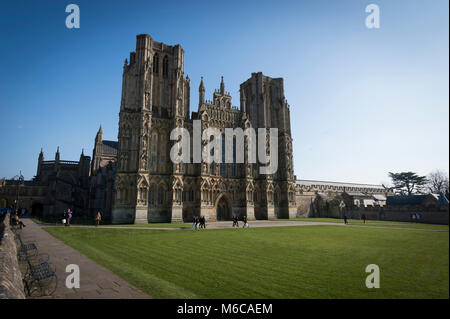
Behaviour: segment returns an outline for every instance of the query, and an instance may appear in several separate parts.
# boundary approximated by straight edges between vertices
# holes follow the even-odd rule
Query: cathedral
[[[147,34],[137,35],[136,48],[124,62],[119,118],[118,141],[104,140],[101,126],[95,138],[92,159],[82,151],[78,161],[60,160],[59,147],[53,160],[44,160],[43,150],[39,153],[36,177],[29,181],[0,179],[0,206],[30,211],[31,215],[46,218],[59,218],[65,209],[71,208],[75,215],[90,219],[100,210],[103,222],[115,224],[184,221],[191,221],[194,216],[205,216],[207,221],[231,220],[233,216],[246,217],[250,220],[304,217],[342,217],[343,212],[355,208],[382,207],[392,192],[379,185],[300,180],[294,175],[290,115],[290,107],[285,97],[283,79],[265,76],[260,72],[251,74],[250,78],[240,85],[240,108],[233,106],[231,94],[226,91],[223,76],[210,101],[205,98],[205,82],[200,78],[197,111],[190,110],[190,79],[184,72],[184,52],[180,45],[171,46],[154,40]],[[173,162],[174,145],[180,143],[171,133],[184,129],[193,140],[188,145],[187,160]],[[260,153],[275,161],[277,169],[268,174],[261,170],[267,164],[260,161]],[[195,148],[215,157],[213,162],[196,158]],[[252,129],[258,130],[258,143],[253,144],[245,132]],[[226,143],[227,130],[244,132],[244,136],[236,134]],[[213,128],[217,132],[209,136],[195,134],[197,127],[204,133]],[[228,150],[215,153],[217,148],[209,148],[210,143]],[[267,146],[277,144],[276,152],[267,152]],[[258,154],[258,161],[253,161],[249,154]],[[276,135],[271,134],[276,129]]]
[[[113,194],[112,223],[138,223],[184,221],[191,220],[193,216],[205,216],[208,221],[229,220],[234,216],[256,219],[287,218],[296,216],[295,187],[292,160],[292,144],[289,106],[285,98],[282,78],[271,78],[259,73],[252,73],[250,78],[240,85],[240,108],[233,106],[231,94],[226,91],[223,77],[211,100],[205,100],[205,85],[202,78],[199,87],[199,100],[196,112],[190,112],[190,78],[184,74],[184,52],[180,45],[171,46],[154,40],[147,34],[137,35],[136,49],[125,62],[123,72],[116,169]],[[250,162],[246,153],[243,163],[225,163],[223,151],[222,161],[209,163],[180,162],[176,164],[171,161],[170,151],[175,141],[170,139],[171,130],[182,127],[192,134],[194,120],[201,120],[201,130],[212,127],[221,130],[221,137],[211,135],[211,142],[215,138],[222,138],[218,142],[224,145],[224,132],[226,128],[278,128],[278,168],[274,174],[260,174],[259,163]],[[205,147],[205,141],[192,141],[202,143],[201,148]]]

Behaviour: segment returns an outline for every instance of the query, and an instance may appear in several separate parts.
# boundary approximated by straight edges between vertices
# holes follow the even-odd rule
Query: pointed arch
[[[169,69],[169,59],[167,55],[165,55],[163,59],[163,75],[164,77],[168,77]]]
[[[153,72],[156,74],[160,73],[159,72],[159,57],[158,53],[155,53],[153,57]]]

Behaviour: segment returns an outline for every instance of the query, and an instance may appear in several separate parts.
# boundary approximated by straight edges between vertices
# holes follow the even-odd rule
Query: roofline
[[[383,188],[383,186],[382,185],[372,184],[363,184],[357,183],[339,182],[328,181],[310,180],[299,180],[299,179],[295,182],[299,184],[303,182],[321,184],[336,184],[352,186],[358,186],[362,187],[363,186],[367,187],[368,186],[372,187]]]

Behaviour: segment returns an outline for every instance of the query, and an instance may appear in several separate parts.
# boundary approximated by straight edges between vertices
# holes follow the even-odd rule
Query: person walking
[[[68,209],[67,218],[67,226],[70,226],[70,224],[73,214],[72,216],[72,212],[70,208]]]
[[[243,216],[243,224],[244,222],[243,228],[248,228],[249,226],[248,227],[247,217],[245,216]]]
[[[421,218],[421,214],[420,213],[416,213],[416,223],[418,223],[419,222]]]
[[[203,216],[200,218],[201,228],[205,229],[206,227],[206,221],[205,216]]]
[[[238,218],[236,215],[233,217],[233,227],[237,227],[237,228],[239,227]]]
[[[100,211],[98,211],[95,218],[96,226],[97,227],[98,227],[101,221],[101,215]]]
[[[62,224],[65,226],[67,226],[67,213],[65,209],[62,216]]]
[[[345,215],[344,213],[344,223],[347,224],[348,224],[347,217],[346,213]]]
[[[192,229],[195,229],[197,223],[196,218],[196,216],[194,216],[193,219]]]
[[[366,222],[366,216],[364,212],[361,217],[362,218],[364,225]]]

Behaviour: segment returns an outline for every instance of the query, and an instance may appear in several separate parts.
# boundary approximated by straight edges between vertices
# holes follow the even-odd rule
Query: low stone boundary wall
[[[8,213],[0,226],[0,299],[25,299],[24,288],[22,278],[22,274],[20,270],[17,255],[18,254],[17,247],[15,240],[15,235],[12,231],[9,223],[10,217]]]
[[[408,222],[412,222],[411,213],[419,213],[421,216],[419,223],[436,224],[449,224],[449,211],[406,211],[390,209],[376,210],[363,210],[352,210],[347,212],[347,215],[349,218],[360,219],[363,212],[368,220],[384,220],[389,221]]]

